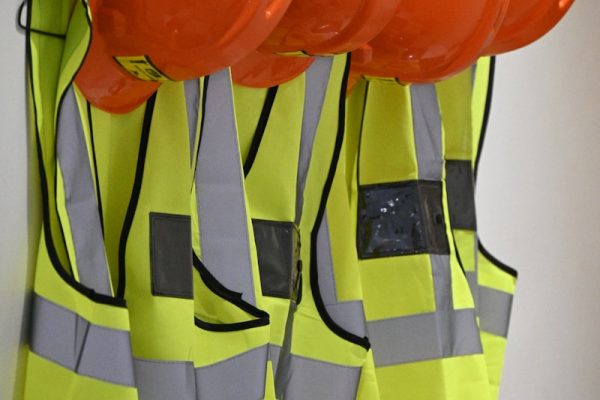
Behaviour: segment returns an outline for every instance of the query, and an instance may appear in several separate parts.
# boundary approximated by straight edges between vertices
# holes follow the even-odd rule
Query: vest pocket
[[[295,224],[291,222],[283,222],[252,219],[262,290],[262,295],[286,299],[296,299],[298,282],[300,275],[298,264],[299,260],[299,237],[298,230]]]
[[[151,257],[152,289],[152,294],[156,296],[164,296],[188,299],[193,299],[192,270],[191,225],[190,216],[158,213],[150,213],[150,235]]]
[[[449,254],[449,247],[446,237],[442,201],[442,187],[441,182],[431,181],[407,181],[401,182],[362,186],[359,190],[358,211],[357,246],[359,258],[363,259],[426,253],[435,254]]]

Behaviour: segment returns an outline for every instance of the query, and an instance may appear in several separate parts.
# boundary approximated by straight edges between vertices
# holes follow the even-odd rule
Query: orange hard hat
[[[273,55],[322,55],[346,53],[355,49],[372,39],[387,25],[402,0],[346,0],[342,1],[326,0],[294,0],[280,22],[268,37],[252,55],[232,66],[233,77],[237,84],[254,87],[270,87],[292,79],[311,64],[300,57],[278,57]]]
[[[161,81],[190,79],[209,74],[232,64],[253,50],[266,38],[282,17],[291,0],[206,0],[200,1],[178,0],[95,0],[90,3],[92,18],[92,40],[88,54],[75,80],[88,101],[102,109],[116,114],[130,111],[145,101],[157,88]]]
[[[242,60],[231,67],[232,77],[233,81],[244,86],[251,87],[262,88],[276,86],[286,82],[296,77],[306,70],[315,59],[312,57],[299,57],[264,54],[257,51],[253,51]]]
[[[354,71],[363,75],[386,77],[395,77],[403,83],[420,83],[433,82],[444,79],[457,73],[471,65],[478,57],[483,49],[491,42],[506,12],[509,0],[423,0],[419,1],[403,1],[397,10],[393,19],[382,32],[357,53],[368,51],[372,53],[369,57],[357,57],[353,62]]]
[[[522,0],[516,1],[514,0],[510,2],[507,13],[497,34],[491,43],[484,51],[485,54],[490,55],[498,54],[518,49],[527,45],[533,42],[541,37],[553,28],[562,18],[570,8],[575,0]]]

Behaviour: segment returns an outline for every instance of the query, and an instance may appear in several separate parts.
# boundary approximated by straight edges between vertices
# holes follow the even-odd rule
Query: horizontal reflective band
[[[253,219],[253,226],[263,295],[287,299],[296,298],[294,291],[298,277],[299,241],[298,232],[294,223],[262,220]]]
[[[380,367],[436,359],[482,353],[482,349],[473,308],[443,312],[429,313],[368,322],[369,339],[372,345],[376,367]],[[454,329],[450,332],[445,329],[449,325]],[[447,320],[451,320],[452,324],[447,324]]]
[[[129,332],[108,328],[92,324],[74,312],[47,300],[34,293],[32,314],[30,347],[32,352],[44,358],[60,365],[80,375],[115,384],[133,387],[135,383]]]
[[[453,160],[446,160],[446,185],[448,196],[448,202],[450,217],[450,223],[453,229],[476,230],[475,200],[473,174],[471,161]]]
[[[511,294],[480,285],[479,290],[479,304],[480,322],[481,330],[502,337],[507,337],[511,313],[513,297]]]
[[[294,400],[305,400],[309,399],[330,400],[355,400],[361,373],[361,367],[350,367],[307,358],[292,354],[290,362],[290,374],[295,378],[288,381],[283,393],[277,393],[277,399]]]
[[[405,181],[401,182],[364,186],[359,189],[357,242],[359,258],[363,259],[424,253],[435,254],[449,254],[449,250],[445,227],[442,200],[442,186],[440,181]]]
[[[136,379],[140,400],[163,400],[167,399],[186,400],[258,400],[264,398],[264,387],[267,359],[267,346],[262,346],[216,364],[195,369],[192,362],[176,362],[135,359],[135,366]]]

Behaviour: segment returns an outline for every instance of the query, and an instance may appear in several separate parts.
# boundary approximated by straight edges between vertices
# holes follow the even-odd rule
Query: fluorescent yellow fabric
[[[44,217],[37,258],[34,285],[35,296],[54,304],[66,312],[79,316],[95,326],[122,331],[129,331],[129,316],[124,304],[107,296],[100,299],[78,282],[78,269],[73,252],[69,226],[64,223],[64,196],[60,172],[56,167],[56,123],[59,100],[71,82],[88,46],[89,40],[88,10],[85,3],[77,1],[62,1],[60,6],[53,2],[39,0],[29,2],[29,26],[35,29],[57,33],[68,33],[65,40],[33,32],[28,32],[28,64],[29,114],[33,140],[37,143],[41,177]],[[116,384],[79,374],[30,350],[27,361],[24,398],[34,400],[42,399],[57,400],[88,398],[93,399],[138,399],[135,387]],[[33,336],[43,335],[43,332],[32,332]],[[59,330],[53,335],[68,334]],[[58,173],[58,185],[53,184]],[[63,231],[67,244],[62,239]]]
[[[415,141],[410,88],[391,81],[373,79],[368,81],[360,80],[347,100],[348,108],[348,143],[355,147],[347,151],[346,170],[351,172],[353,179],[347,179],[347,188],[352,194],[351,204],[353,208],[353,232],[356,232],[358,200],[358,190],[362,187],[411,181],[422,179]],[[359,269],[363,288],[365,312],[369,327],[381,321],[412,316],[426,315],[436,312],[436,302],[430,254],[414,254],[410,255],[377,257],[359,260]],[[378,349],[374,346],[377,383],[381,399],[407,398],[428,400],[437,399],[487,399],[487,373],[483,356],[479,351],[474,354],[377,366]],[[449,251],[449,263],[453,311],[472,310],[475,305],[463,272],[456,258],[448,216],[446,195],[442,185],[442,201]],[[409,337],[402,337],[400,330],[397,334],[397,346],[411,346]]]

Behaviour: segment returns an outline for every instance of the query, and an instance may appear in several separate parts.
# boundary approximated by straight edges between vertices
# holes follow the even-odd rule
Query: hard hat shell
[[[90,3],[92,18],[92,40],[88,54],[76,79],[78,85],[88,100],[96,106],[109,112],[122,113],[130,111],[143,102],[158,86],[160,81],[190,79],[209,74],[236,62],[258,46],[268,35],[282,17],[291,0],[204,0],[200,1],[178,0],[95,0]]]
[[[311,55],[324,54],[337,54],[351,51],[368,41],[380,32],[391,19],[401,0],[296,0],[290,6],[281,21],[260,47],[259,50],[266,53],[294,53],[302,51]]]
[[[369,42],[371,57],[357,57],[353,64],[354,71],[363,75],[386,77],[395,77],[405,83],[420,83],[433,82],[444,79],[466,68],[476,60],[485,46],[491,42],[506,12],[509,0],[423,0],[419,1],[402,1],[392,20],[379,35]],[[358,52],[365,52],[365,47]]]
[[[497,34],[491,43],[483,52],[487,55],[491,55],[498,54],[518,49],[527,45],[540,38],[554,27],[568,11],[574,2],[574,0],[524,0],[516,1],[514,0],[510,2],[507,13]]]
[[[264,54],[257,51],[253,51],[242,60],[231,67],[232,78],[235,82],[244,86],[251,87],[262,88],[276,86],[286,82],[296,77],[306,70],[314,61],[314,57],[304,57],[284,56]]]
[[[311,64],[288,56],[284,59],[272,55],[291,55],[298,56],[339,54],[352,51],[375,37],[393,17],[395,11],[402,0],[294,0],[280,22],[268,37],[251,56],[232,66],[234,81],[245,86],[258,87],[270,87],[292,79]]]

